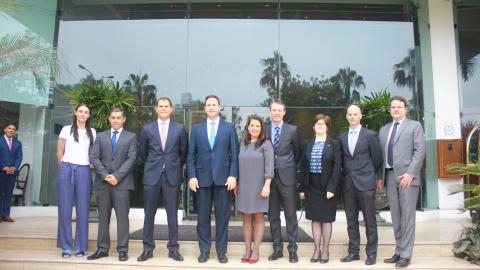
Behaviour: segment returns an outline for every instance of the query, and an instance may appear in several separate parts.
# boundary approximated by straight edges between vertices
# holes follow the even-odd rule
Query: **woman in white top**
[[[92,182],[90,168],[90,148],[92,147],[96,133],[94,129],[90,127],[90,110],[85,104],[80,104],[74,108],[73,124],[68,126],[63,127],[60,133],[57,148],[57,159],[59,166],[59,170],[57,178],[58,222],[57,247],[62,248],[62,257],[67,258],[71,256],[73,249],[77,257],[83,257],[88,247],[88,220]],[[73,246],[72,229],[72,209],[75,201],[76,211],[76,223],[75,246]]]

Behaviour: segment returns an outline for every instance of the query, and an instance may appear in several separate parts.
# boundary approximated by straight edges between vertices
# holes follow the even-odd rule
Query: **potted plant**
[[[472,211],[471,210],[480,209],[480,185],[472,184],[467,184],[463,185],[459,185],[454,187],[450,194],[456,194],[462,192],[468,192],[472,195],[464,200],[464,206],[460,211],[471,211],[472,218],[472,224],[463,228],[459,236],[459,240],[454,242],[452,251],[456,257],[462,258],[476,264],[480,265],[480,214],[476,211]],[[448,171],[458,173],[462,175],[480,175],[480,163],[475,164],[469,164],[465,165],[461,164],[455,164],[448,166]]]

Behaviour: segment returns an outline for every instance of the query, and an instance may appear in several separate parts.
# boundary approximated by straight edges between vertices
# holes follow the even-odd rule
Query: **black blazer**
[[[322,190],[334,193],[336,193],[337,186],[340,180],[341,168],[341,149],[339,144],[336,140],[326,139],[324,147],[322,153],[321,163],[322,167],[322,171],[320,183]],[[302,192],[309,186],[310,182],[310,166],[311,154],[314,142],[314,140],[312,139],[307,141],[303,144],[302,151],[302,180],[300,188]]]
[[[348,145],[348,131],[340,135],[338,139],[341,145],[342,151],[342,188],[344,192],[349,190],[354,185],[357,190],[362,191],[376,190],[376,173],[381,166],[383,161],[381,148],[377,133],[364,127],[362,127],[359,134],[353,155],[350,153]]]

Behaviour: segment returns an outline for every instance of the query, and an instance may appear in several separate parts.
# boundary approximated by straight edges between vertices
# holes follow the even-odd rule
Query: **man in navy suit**
[[[153,257],[153,251],[155,247],[155,243],[153,237],[155,215],[157,210],[158,203],[161,195],[164,199],[169,231],[169,240],[167,247],[169,251],[168,256],[177,261],[183,261],[183,258],[179,251],[178,236],[178,220],[177,216],[179,200],[179,193],[180,187],[183,181],[182,168],[186,160],[188,140],[185,126],[169,118],[173,110],[171,99],[162,97],[157,100],[155,108],[158,118],[154,121],[144,126],[140,135],[139,150],[139,157],[145,163],[144,168],[144,178],[143,176],[145,214],[143,236],[143,252],[136,260],[143,261]]]
[[[187,168],[189,180],[188,184],[190,189],[197,194],[198,218],[197,229],[200,251],[198,262],[203,263],[208,261],[211,244],[211,216],[212,200],[215,208],[216,232],[216,249],[218,261],[223,264],[228,262],[227,256],[228,226],[230,214],[230,191],[235,189],[238,172],[238,151],[239,147],[237,134],[233,125],[222,120],[219,115],[221,108],[219,97],[210,95],[205,98],[204,109],[207,115],[207,120],[193,126],[191,130],[187,162]]]
[[[339,140],[341,145],[343,161],[342,172],[342,187],[349,240],[348,255],[341,259],[342,262],[350,262],[355,260],[359,260],[360,238],[358,216],[361,209],[364,218],[366,230],[367,241],[366,248],[367,258],[364,263],[367,265],[372,265],[376,263],[378,241],[377,226],[375,216],[376,173],[382,165],[382,153],[380,143],[377,135],[375,132],[363,127],[360,122],[362,115],[360,107],[356,105],[352,105],[348,107],[346,117],[349,124],[349,131],[340,135]]]
[[[23,158],[22,145],[20,141],[15,137],[16,131],[16,125],[12,123],[9,123],[4,126],[4,135],[0,140],[0,170],[1,168],[0,177],[0,211],[1,221],[10,222],[15,222],[10,216],[10,211],[13,191],[17,174]]]

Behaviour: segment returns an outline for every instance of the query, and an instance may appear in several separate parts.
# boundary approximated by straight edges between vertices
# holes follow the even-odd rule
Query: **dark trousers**
[[[269,199],[269,209],[268,216],[270,224],[270,228],[272,237],[273,247],[275,251],[283,249],[283,245],[281,233],[281,224],[280,213],[281,207],[283,207],[286,224],[287,234],[287,238],[289,242],[288,251],[293,252],[297,251],[297,246],[296,242],[298,233],[298,223],[296,213],[297,190],[295,185],[289,186],[283,185],[279,180],[279,176],[276,171],[274,178],[271,183],[271,187]]]
[[[117,252],[128,252],[129,234],[129,217],[128,217],[130,205],[129,201],[130,190],[122,190],[112,186],[111,186],[106,189],[97,190],[97,207],[99,215],[98,234],[97,246],[98,250],[108,252],[110,248],[110,235],[109,231],[112,208],[114,209],[117,221]]]
[[[178,240],[178,219],[177,215],[179,202],[179,190],[180,186],[171,186],[167,180],[166,173],[162,173],[159,182],[152,186],[148,185],[144,185],[144,210],[145,216],[144,220],[143,241],[143,251],[151,251],[155,249],[155,244],[153,236],[154,230],[154,221],[160,199],[163,196],[167,217],[169,236],[169,240],[167,244],[167,248],[172,251],[178,251],[179,247]]]
[[[78,165],[65,162],[62,162],[59,168],[56,187],[57,187],[58,213],[57,247],[67,252],[71,252],[73,248],[72,233],[72,209],[75,201],[76,213],[76,221],[75,248],[76,252],[85,252],[88,248],[88,228],[89,230],[88,221],[92,181],[90,167],[89,165]]]
[[[10,215],[11,204],[13,191],[15,186],[16,176],[17,175],[7,175],[3,173],[0,173],[0,216],[3,217],[9,217]]]
[[[378,240],[377,227],[375,215],[375,190],[363,191],[359,191],[353,185],[350,190],[343,192],[345,212],[347,220],[347,230],[349,238],[349,246],[348,250],[349,254],[359,254],[360,246],[360,237],[358,217],[360,209],[364,217],[367,241],[366,250],[367,256],[376,256],[377,252]]]
[[[211,246],[211,220],[212,200],[214,205],[215,215],[216,237],[215,247],[217,254],[226,254],[227,250],[228,236],[228,227],[230,215],[230,194],[227,190],[226,186],[217,186],[213,185],[209,187],[200,187],[197,192],[198,221],[197,222],[197,232],[200,250],[201,253],[209,253]]]

